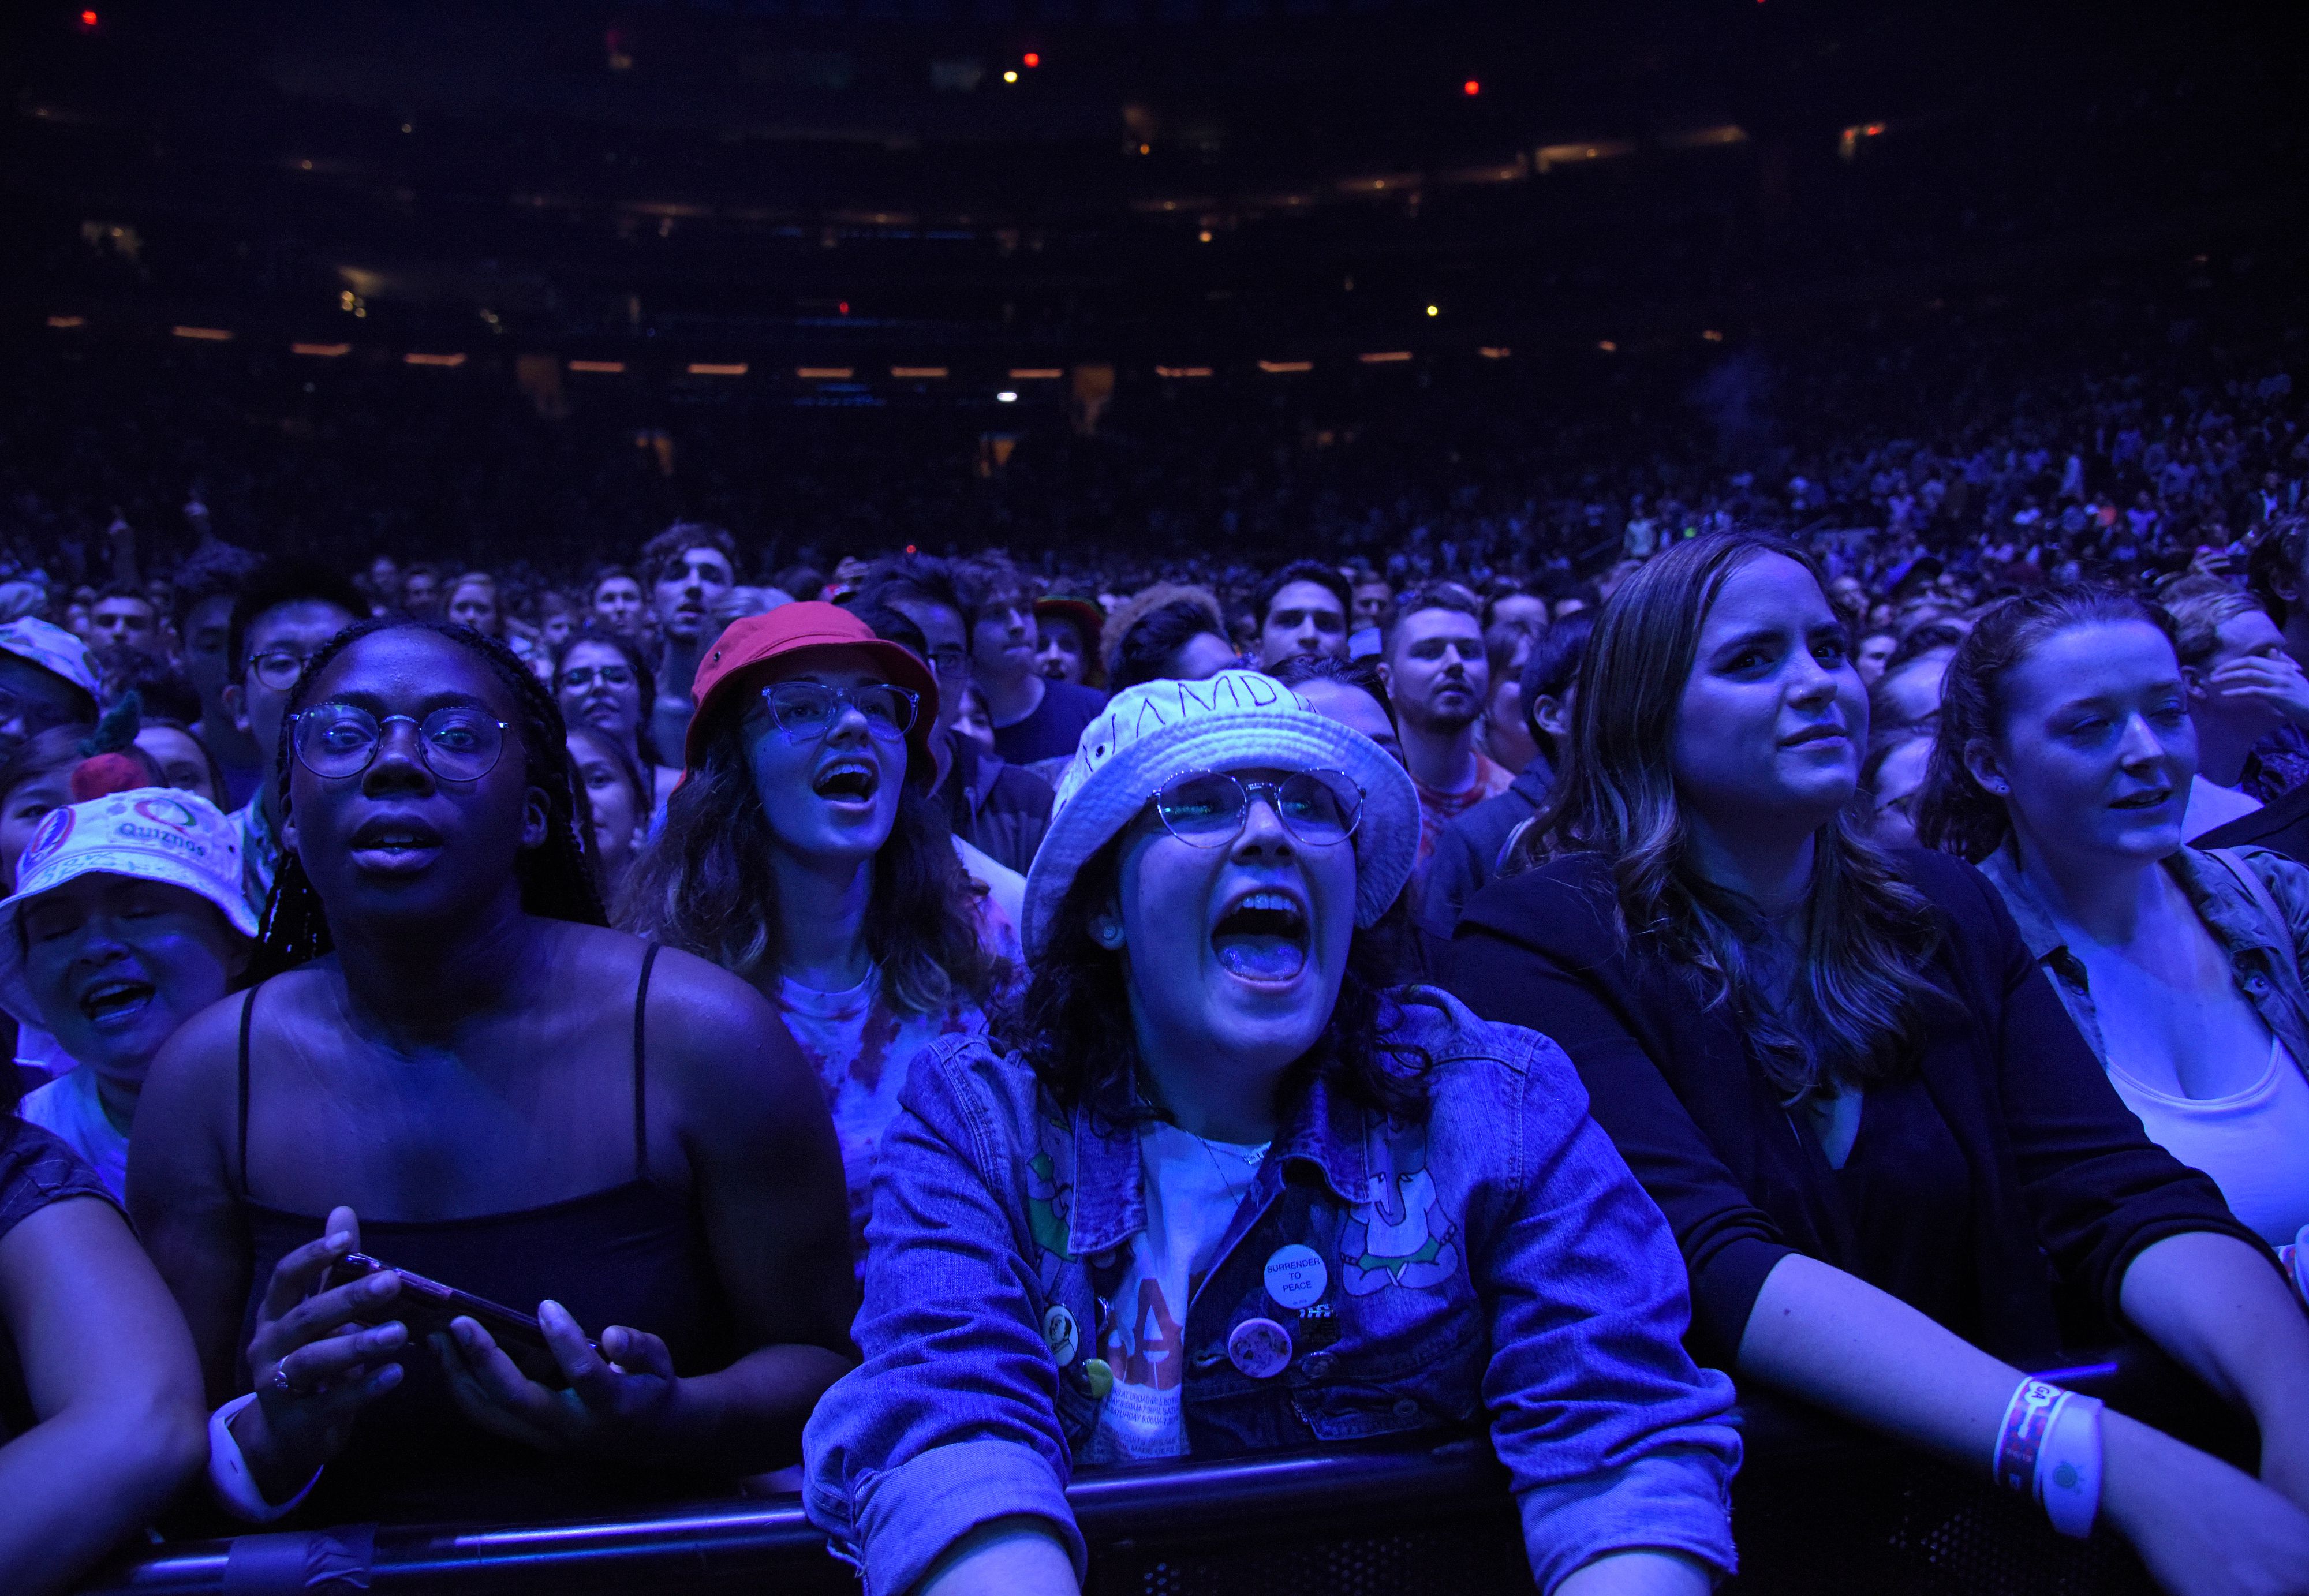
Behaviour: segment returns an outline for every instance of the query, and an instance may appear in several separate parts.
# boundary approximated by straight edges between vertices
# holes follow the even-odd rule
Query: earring
[[[1123,937],[1123,928],[1113,921],[1102,919],[1097,925],[1094,933],[1095,938],[1102,946],[1111,949],[1117,948],[1121,945]]]
[[[2000,797],[2009,797],[2011,792],[2010,785],[2006,782],[1999,781],[1993,785],[1992,790]]]

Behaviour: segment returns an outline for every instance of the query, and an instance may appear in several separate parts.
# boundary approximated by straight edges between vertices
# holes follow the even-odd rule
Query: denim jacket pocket
[[[1377,1345],[1361,1344],[1352,1333],[1334,1345],[1302,1359],[1290,1400],[1302,1420],[1320,1440],[1336,1441],[1404,1432],[1457,1423],[1481,1411],[1481,1385],[1490,1338],[1480,1318],[1461,1312],[1443,1318],[1415,1337],[1389,1336]]]

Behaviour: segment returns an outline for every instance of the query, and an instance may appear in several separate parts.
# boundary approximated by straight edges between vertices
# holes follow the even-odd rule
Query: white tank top
[[[2202,1100],[2177,1097],[2149,1087],[2113,1068],[2108,1076],[2122,1100],[2140,1118],[2149,1136],[2183,1162],[2213,1178],[2238,1221],[2275,1246],[2292,1242],[2309,1220],[2309,1082],[2281,1040],[2272,1038],[2269,1068],[2254,1085],[2227,1097]]]

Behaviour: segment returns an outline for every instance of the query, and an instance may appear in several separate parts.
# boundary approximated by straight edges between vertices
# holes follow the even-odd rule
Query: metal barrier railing
[[[1067,1493],[1093,1553],[1092,1592],[1141,1596],[1328,1596],[1345,1590],[1423,1596],[1532,1591],[1506,1473],[1480,1438],[1426,1442],[1085,1471]],[[853,1577],[789,1497],[708,1503],[610,1521],[507,1525],[367,1525],[143,1548],[116,1559],[84,1588],[84,1596],[378,1596],[421,1591],[430,1596],[618,1596],[646,1592],[854,1592]],[[1735,1488],[1735,1523],[1744,1569],[1731,1589],[1786,1596],[1859,1589],[1929,1596],[2137,1596],[2152,1589],[2130,1551],[2106,1532],[2082,1543],[2055,1538],[2034,1511],[1979,1480],[1783,1403],[1743,1405],[1748,1461]],[[2140,1405],[2208,1420],[2201,1394],[2174,1395],[2168,1370],[2130,1380]],[[2141,1369],[2107,1362],[2053,1372],[2065,1383],[2113,1394]]]

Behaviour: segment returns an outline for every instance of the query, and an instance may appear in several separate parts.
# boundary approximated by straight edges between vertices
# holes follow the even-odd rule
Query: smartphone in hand
[[[411,1342],[420,1342],[435,1332],[449,1335],[451,1322],[461,1316],[479,1322],[525,1376],[556,1389],[568,1385],[536,1317],[390,1264],[366,1254],[353,1253],[333,1265],[322,1284],[323,1290],[336,1289],[376,1273],[390,1272],[401,1277],[399,1294],[363,1311],[368,1316],[358,1321],[366,1324],[399,1321],[407,1327]]]

